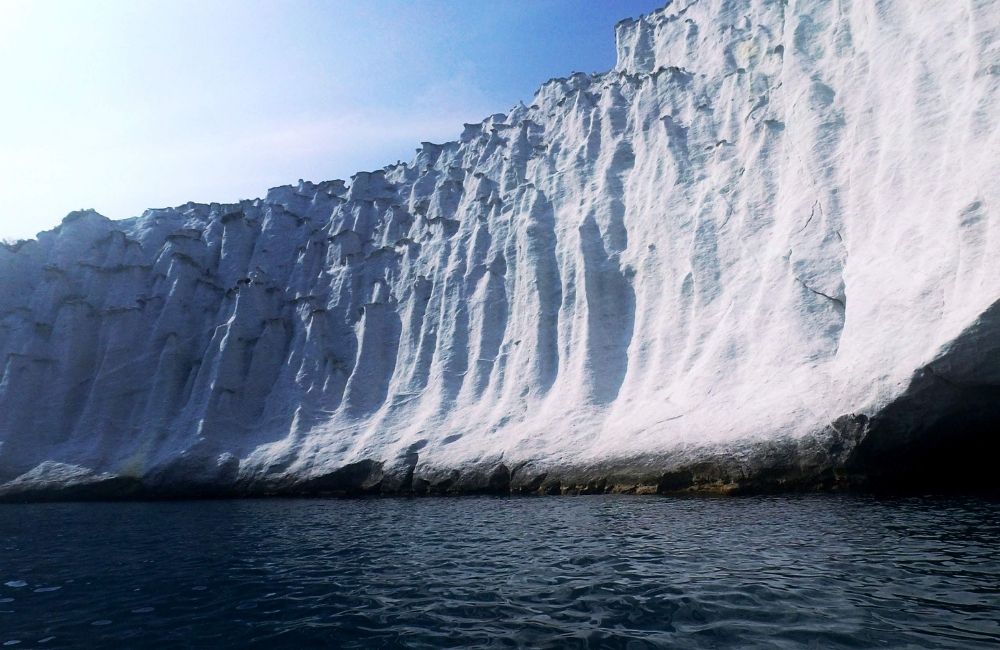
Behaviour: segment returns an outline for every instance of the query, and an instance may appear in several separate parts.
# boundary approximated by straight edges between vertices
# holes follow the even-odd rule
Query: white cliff
[[[467,125],[458,142],[422,145],[413,161],[339,181],[274,188],[262,199],[227,205],[186,204],[117,223],[83,210],[33,241],[0,250],[0,478],[18,489],[121,481],[150,490],[312,491],[442,489],[607,487],[633,484],[735,486],[778,471],[777,482],[835,481],[856,459],[926,435],[938,420],[985,426],[1000,383],[1000,327],[989,308],[1000,298],[1000,108],[1000,1],[950,3],[903,0],[677,0],[655,14],[617,25],[618,63],[612,72],[549,80],[528,105]],[[913,403],[942,403],[941,413],[920,411]],[[973,397],[947,386],[985,387]]]

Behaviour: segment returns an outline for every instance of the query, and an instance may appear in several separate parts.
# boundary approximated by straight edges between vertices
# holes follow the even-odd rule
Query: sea
[[[0,648],[996,648],[1000,647],[1000,501],[969,497],[882,498],[852,494],[760,497],[692,498],[646,496],[373,498],[349,500],[284,499],[0,505]]]

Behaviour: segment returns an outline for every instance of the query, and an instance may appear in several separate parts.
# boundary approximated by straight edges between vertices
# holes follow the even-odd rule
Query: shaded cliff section
[[[865,485],[878,490],[904,491],[977,490],[999,493],[996,466],[1000,453],[1000,304],[1000,300],[989,307],[933,360],[915,371],[908,388],[895,400],[861,423],[862,435],[844,467],[850,473],[864,477]]]

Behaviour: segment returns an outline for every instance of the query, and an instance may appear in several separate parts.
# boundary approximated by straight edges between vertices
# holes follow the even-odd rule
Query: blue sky
[[[0,238],[26,237],[56,225],[69,210],[91,207],[112,218],[132,217],[146,208],[200,201],[230,201],[262,195],[268,187],[308,179],[346,178],[358,171],[409,158],[421,140],[440,141],[457,138],[462,125],[530,99],[536,87],[550,77],[609,69],[614,63],[613,25],[620,19],[645,13],[665,4],[665,0],[281,0],[47,0],[0,0]]]

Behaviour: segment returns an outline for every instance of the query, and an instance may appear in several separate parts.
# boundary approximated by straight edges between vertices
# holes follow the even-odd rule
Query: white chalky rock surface
[[[528,105],[467,125],[458,142],[422,145],[413,161],[339,181],[273,188],[265,198],[228,205],[187,204],[115,223],[92,211],[79,211],[36,240],[0,250],[0,479],[45,484],[53,467],[135,478],[153,484],[288,485],[361,461],[413,467],[417,477],[489,466],[563,468],[690,461],[773,441],[825,440],[838,418],[852,413],[876,418],[1000,298],[1000,127],[1000,3],[909,0],[678,0],[650,16],[617,25],[618,62],[611,72],[549,80]]]

